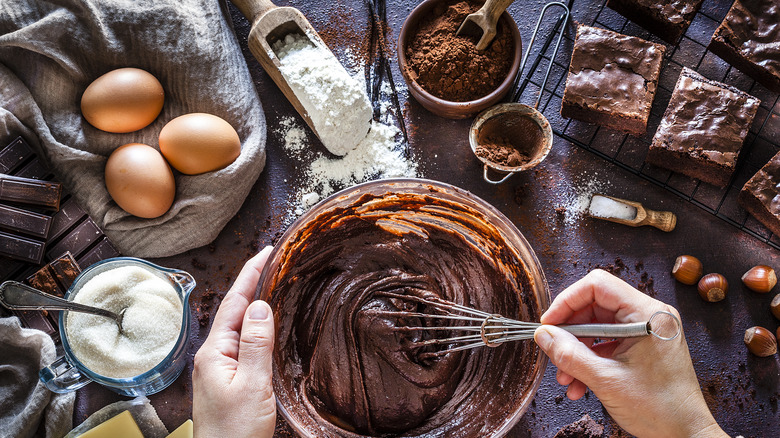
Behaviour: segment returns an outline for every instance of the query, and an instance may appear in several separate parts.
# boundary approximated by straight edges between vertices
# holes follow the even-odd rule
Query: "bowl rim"
[[[422,15],[439,2],[453,2],[457,0],[424,0],[412,10],[404,21],[400,30],[397,42],[397,53],[400,71],[408,87],[435,105],[450,109],[463,111],[472,109],[476,106],[488,105],[498,100],[511,90],[518,74],[520,74],[519,69],[522,58],[522,41],[519,29],[512,16],[505,10],[498,19],[509,26],[515,45],[514,59],[507,76],[495,90],[480,98],[469,101],[449,101],[438,97],[428,92],[415,80],[408,76],[407,69],[409,68],[404,46],[407,39],[411,37],[411,29],[412,22],[416,24]]]
[[[270,291],[268,287],[276,274],[281,257],[291,239],[310,220],[327,211],[326,206],[341,200],[345,200],[356,192],[360,193],[372,188],[400,186],[436,187],[448,194],[456,194],[485,209],[484,213],[490,218],[497,221],[496,226],[502,225],[508,233],[507,237],[514,238],[522,251],[528,254],[530,260],[522,259],[527,264],[526,269],[529,273],[529,281],[536,292],[540,315],[548,308],[552,300],[549,287],[543,268],[530,244],[514,223],[490,203],[469,191],[447,183],[423,178],[389,178],[370,181],[351,186],[329,196],[312,207],[289,226],[271,252],[261,273],[256,291],[255,300],[260,299],[268,301]],[[523,397],[518,399],[517,408],[510,412],[503,423],[498,424],[490,437],[495,438],[504,436],[519,422],[529,407],[540,387],[549,363],[549,359],[539,348],[530,373],[536,374]],[[319,435],[298,422],[283,404],[280,397],[276,397],[277,408],[287,423],[301,437],[315,437]],[[363,435],[348,432],[346,436],[363,437]],[[273,366],[275,380],[278,367]],[[274,326],[279,327],[278,320]]]

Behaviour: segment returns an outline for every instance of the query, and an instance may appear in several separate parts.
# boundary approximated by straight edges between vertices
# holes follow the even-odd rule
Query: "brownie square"
[[[728,85],[708,79],[685,67],[680,75],[667,108],[650,146],[646,161],[651,164],[684,174],[714,185],[724,187],[730,179],[735,169],[737,159],[760,102],[757,98]]]
[[[671,44],[675,44],[685,32],[693,19],[703,0],[608,0],[607,6]]]
[[[780,235],[780,151],[746,183],[738,195],[738,201],[740,205],[760,222],[776,235]]]
[[[708,48],[712,52],[730,64],[761,83],[772,91],[780,92],[780,0],[735,0],[727,15],[713,35]]]
[[[573,118],[640,136],[645,133],[666,47],[636,37],[628,36],[600,28],[578,25],[577,33],[562,103],[561,116]]]

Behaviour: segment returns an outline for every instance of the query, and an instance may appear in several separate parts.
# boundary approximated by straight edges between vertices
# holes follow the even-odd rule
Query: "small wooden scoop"
[[[644,208],[641,203],[599,194],[594,194],[591,200],[589,207],[588,212],[591,217],[614,222],[634,227],[649,225],[657,228],[663,231],[670,232],[675,228],[677,219],[674,213],[667,211],[656,211]],[[614,215],[609,213],[614,211]]]
[[[252,24],[248,40],[249,49],[275,83],[312,130],[319,136],[317,130],[308,113],[298,98],[287,83],[280,70],[280,61],[272,48],[273,44],[290,34],[297,34],[305,36],[315,45],[325,48],[328,48],[303,14],[298,9],[291,7],[278,7],[269,0],[230,0]]]
[[[485,50],[496,36],[496,30],[497,22],[500,16],[514,0],[487,0],[479,10],[467,16],[455,34],[461,36],[469,35],[471,36],[480,37],[476,47],[479,51]]]

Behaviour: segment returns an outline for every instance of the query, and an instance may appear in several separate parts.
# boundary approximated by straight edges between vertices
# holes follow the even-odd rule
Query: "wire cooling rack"
[[[556,135],[635,175],[663,188],[774,248],[780,250],[780,237],[773,234],[737,204],[737,195],[742,187],[780,148],[780,95],[770,91],[707,50],[710,38],[731,7],[731,0],[705,0],[686,33],[676,45],[666,44],[667,52],[646,134],[641,137],[635,137],[587,123],[561,117],[560,110],[574,35],[573,26],[569,26],[564,36],[565,46],[553,62],[553,69],[539,108],[550,121]],[[651,141],[665,110],[683,66],[694,69],[706,77],[732,85],[761,99],[761,104],[742,150],[733,176],[726,188],[719,188],[643,162]],[[660,43],[665,43],[647,31],[607,7],[604,0],[597,9],[583,11],[583,23]],[[542,74],[550,60],[543,45],[531,69],[535,74],[520,84],[521,102],[527,103],[537,96],[542,80]],[[545,68],[537,69],[540,60]]]

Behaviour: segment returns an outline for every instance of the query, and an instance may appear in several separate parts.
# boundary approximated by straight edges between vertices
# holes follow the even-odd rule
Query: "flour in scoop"
[[[284,39],[274,43],[273,49],[280,61],[280,70],[286,81],[309,115],[317,133],[324,146],[333,154],[341,156],[356,148],[367,135],[372,119],[372,108],[364,87],[364,83],[352,77],[330,51],[313,43],[305,36],[289,33]]]
[[[119,313],[126,308],[122,324],[124,331],[120,332],[114,319],[78,312],[69,312],[67,316],[66,329],[67,338],[73,354],[82,364],[95,373],[112,378],[130,378],[144,373],[159,364],[173,349],[180,333],[183,315],[183,305],[178,293],[171,284],[143,268],[135,266],[125,266],[100,273],[85,283],[75,296],[73,301]]]

